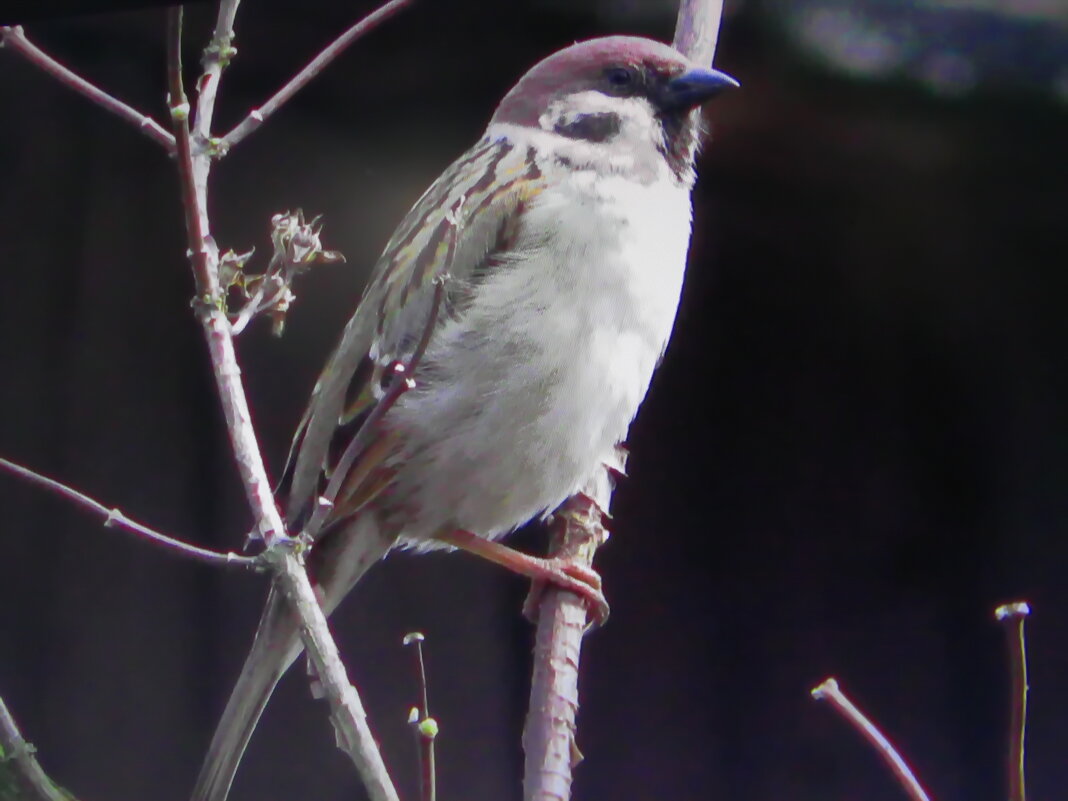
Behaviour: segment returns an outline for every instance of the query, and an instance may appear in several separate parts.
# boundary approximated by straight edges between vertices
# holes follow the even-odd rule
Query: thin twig
[[[78,75],[33,44],[27,39],[21,26],[0,27],[0,48],[8,48],[54,78],[60,83],[131,124],[170,153],[175,149],[175,138],[153,119],[110,95]]]
[[[1000,606],[995,611],[995,617],[1004,627],[1011,669],[1010,717],[1007,761],[1008,801],[1026,801],[1025,778],[1025,739],[1027,719],[1027,704],[1028,686],[1025,633],[1025,619],[1031,613],[1027,602],[1016,602]]]
[[[90,497],[67,485],[0,457],[0,470],[4,470],[58,495],[104,518],[104,528],[116,528],[132,534],[142,540],[163,548],[180,556],[216,566],[231,566],[250,567],[256,564],[256,558],[232,553],[223,553],[198,547],[159,532],[129,518],[118,508],[109,508]]]
[[[22,791],[14,796],[22,801],[71,801],[72,797],[50,779],[37,761],[34,747],[24,739],[2,698],[0,698],[0,772],[6,770],[6,766],[11,765],[11,771],[17,778]]]
[[[188,107],[181,76],[181,11],[170,11],[168,40],[170,93],[189,249],[197,290],[196,309],[206,335],[213,370],[234,454],[257,528],[268,547],[260,557],[272,569],[275,585],[296,611],[303,642],[328,701],[339,747],[352,759],[372,801],[397,801],[398,797],[366,720],[366,715],[355,687],[351,684],[306,571],[287,534],[272,493],[249,412],[218,274],[218,250],[211,241],[207,201],[207,185],[213,154],[210,138],[210,125],[222,69],[232,55],[233,22],[239,0],[222,0],[211,45],[205,52],[205,73],[199,84],[199,99],[195,117],[198,143],[191,142]]]
[[[260,125],[313,79],[352,43],[367,34],[411,4],[415,0],[391,0],[344,32],[310,62],[262,106],[250,112],[246,118],[220,140],[218,149],[224,153],[257,129]]]
[[[910,798],[914,801],[929,801],[929,796],[920,784],[909,767],[890,742],[877,728],[841,691],[835,678],[829,678],[811,691],[812,697],[817,700],[825,700],[830,702],[833,708],[852,724],[877,751],[891,769]]]
[[[439,729],[436,720],[430,716],[428,697],[428,683],[422,645],[425,639],[421,632],[411,632],[402,639],[405,646],[415,645],[415,671],[420,690],[421,705],[412,708],[408,719],[416,736],[420,778],[420,801],[436,801],[436,778],[435,743]]]

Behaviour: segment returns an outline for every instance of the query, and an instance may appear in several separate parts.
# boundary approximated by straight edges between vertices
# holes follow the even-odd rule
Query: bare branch
[[[1025,620],[1030,613],[1029,605],[1024,601],[999,606],[995,611],[995,617],[1004,627],[1009,655],[1011,675],[1009,743],[1007,758],[1008,801],[1026,801],[1025,778],[1025,743],[1028,687],[1025,634],[1024,629]]]
[[[675,48],[699,64],[711,64],[714,58],[721,21],[723,4],[722,0],[680,0],[680,6],[673,43]]]
[[[878,752],[893,772],[908,795],[914,801],[929,801],[929,797],[908,766],[890,742],[877,728],[841,691],[835,678],[829,678],[811,691],[813,699],[829,701],[834,709],[853,725]]]
[[[302,563],[287,534],[272,493],[249,412],[219,278],[219,255],[210,235],[207,201],[207,184],[211,166],[210,125],[222,69],[233,54],[231,29],[239,0],[222,0],[212,43],[205,52],[205,73],[200,82],[196,120],[198,143],[194,147],[189,126],[189,108],[181,78],[181,8],[170,10],[168,38],[170,97],[190,256],[197,288],[196,309],[206,335],[210,357],[233,451],[258,531],[268,547],[261,557],[272,570],[275,584],[296,611],[302,639],[328,701],[339,747],[351,757],[372,801],[397,801],[398,797],[369,728],[359,695],[348,679],[336,645]]]
[[[436,720],[430,716],[428,698],[428,683],[422,645],[426,637],[421,632],[411,632],[403,638],[403,646],[414,645],[416,678],[420,689],[420,705],[412,708],[408,719],[416,736],[420,777],[420,801],[436,801],[436,778],[435,743],[438,732],[438,725]]]
[[[11,771],[16,777],[21,790],[15,797],[27,801],[72,801],[73,797],[56,785],[46,774],[36,759],[34,747],[24,739],[2,698],[0,698],[0,771],[6,770],[5,765],[11,765]]]
[[[582,759],[575,742],[575,722],[578,706],[578,671],[582,638],[588,624],[585,603],[574,594],[551,586],[546,588],[539,609],[530,700],[523,736],[525,756],[524,801],[566,801],[570,798],[573,767]],[[620,447],[617,464],[602,467],[581,494],[572,498],[556,513],[557,521],[550,550],[550,556],[572,560],[587,567],[591,566],[595,552],[608,536],[602,522],[608,511],[612,488],[612,472],[623,474],[625,453]],[[678,50],[699,63],[712,63],[722,12],[722,0],[680,0],[674,44]]]
[[[258,561],[253,557],[240,555],[232,552],[224,553],[198,547],[161,533],[127,517],[118,508],[109,508],[92,498],[69,486],[0,457],[0,468],[62,497],[104,518],[104,528],[116,528],[132,534],[142,540],[163,548],[180,556],[216,566],[229,567],[233,566],[252,567]]]
[[[280,543],[263,554],[274,570],[276,586],[281,590],[296,612],[304,644],[330,708],[330,717],[336,733],[338,747],[348,755],[354,764],[371,801],[400,801],[393,785],[367,721],[367,716],[356,688],[349,681],[337,647],[303,565],[291,549]]]
[[[219,149],[224,153],[257,129],[260,125],[313,79],[350,45],[412,4],[415,0],[392,0],[355,24],[338,37],[298,73],[261,107],[250,112],[246,118],[220,140]]]
[[[522,740],[525,756],[524,801],[565,801],[570,798],[572,770],[582,758],[575,741],[578,700],[578,673],[582,639],[587,627],[588,612],[584,601],[574,593],[550,586],[545,589],[538,610],[530,699]],[[601,468],[581,494],[571,498],[554,514],[553,535],[550,551],[553,556],[590,567],[597,549],[608,537],[603,525],[612,489],[609,467]],[[620,462],[611,468],[616,472],[623,472],[622,453],[620,449]]]
[[[0,27],[0,48],[8,48],[53,77],[60,83],[128,122],[169,152],[174,152],[176,139],[153,119],[110,95],[70,70],[33,44],[27,39],[21,26]]]
[[[228,431],[248,500],[257,524],[257,531],[268,546],[286,533],[273,495],[255,435],[235,353],[230,324],[226,317],[218,271],[218,249],[210,239],[206,193],[211,156],[202,150],[194,154],[189,125],[189,108],[181,78],[180,48],[181,8],[176,6],[168,12],[169,92],[177,146],[177,167],[179,171],[190,258],[197,287],[197,297],[194,304],[206,335],[212,365]],[[213,41],[229,41],[229,34],[217,32]],[[204,111],[198,111],[197,117],[203,119]]]

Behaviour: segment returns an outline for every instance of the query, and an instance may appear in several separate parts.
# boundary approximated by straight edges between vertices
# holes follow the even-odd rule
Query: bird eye
[[[633,86],[636,82],[636,77],[632,69],[621,67],[611,67],[606,70],[605,77],[609,85],[616,90],[624,90]]]

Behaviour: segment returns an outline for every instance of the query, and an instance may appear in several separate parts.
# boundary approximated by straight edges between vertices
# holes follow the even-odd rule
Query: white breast
[[[524,211],[514,260],[488,276],[462,317],[447,322],[426,353],[434,378],[394,409],[395,419],[409,433],[407,453],[395,490],[416,511],[406,528],[406,536],[421,540],[442,526],[453,526],[491,537],[502,535],[542,512],[551,511],[578,490],[627,432],[670,335],[681,289],[690,232],[689,190],[667,180],[644,185],[620,176],[568,171]]]

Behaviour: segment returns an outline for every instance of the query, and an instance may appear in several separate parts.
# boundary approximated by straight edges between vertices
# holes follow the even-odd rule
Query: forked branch
[[[195,142],[190,132],[190,109],[183,86],[181,60],[181,8],[169,11],[168,38],[170,96],[190,255],[197,288],[196,308],[203,327],[230,440],[258,531],[268,547],[262,556],[272,571],[275,584],[297,612],[301,637],[327,699],[339,747],[351,757],[372,801],[396,801],[398,797],[370,731],[360,697],[349,679],[298,552],[286,532],[268,480],[262,456],[252,423],[234,347],[232,329],[226,314],[220,279],[218,249],[211,240],[207,201],[208,178],[216,148],[212,146],[210,127],[222,72],[233,53],[233,25],[239,0],[221,0],[216,26],[204,59],[204,74],[198,83],[199,97],[194,118]]]

